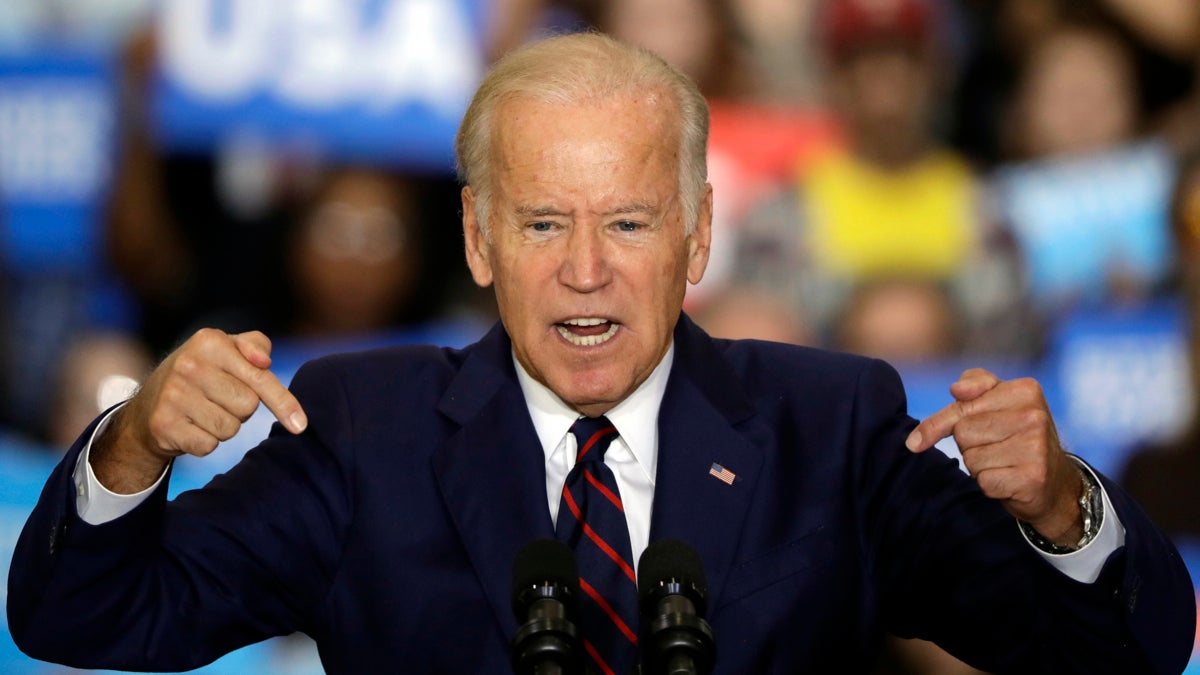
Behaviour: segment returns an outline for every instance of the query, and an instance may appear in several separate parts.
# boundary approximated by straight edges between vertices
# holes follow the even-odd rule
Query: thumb
[[[997,386],[1001,381],[998,377],[988,371],[981,368],[973,368],[964,372],[957,381],[950,386],[950,393],[959,403],[973,400],[981,396]]]
[[[252,331],[232,336],[241,355],[254,366],[260,369],[268,369],[272,362],[270,357],[272,346],[270,339],[260,331]]]

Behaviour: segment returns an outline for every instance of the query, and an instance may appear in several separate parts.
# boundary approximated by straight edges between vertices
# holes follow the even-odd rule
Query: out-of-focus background
[[[496,319],[490,293],[473,288],[463,262],[451,139],[475,85],[492,59],[537,36],[594,28],[654,50],[697,80],[713,109],[709,170],[715,193],[714,254],[705,281],[689,290],[685,309],[716,336],[767,338],[870,354],[893,361],[906,381],[913,415],[925,416],[949,402],[948,385],[970,364],[1041,380],[1067,446],[1128,488],[1179,544],[1196,579],[1200,574],[1200,156],[1200,5],[1193,0],[253,0],[3,0],[0,4],[0,573],[48,471],[93,417],[130,393],[156,361],[200,326],[263,330],[275,340],[275,370],[286,382],[302,361],[325,352],[401,342],[469,343]],[[320,673],[312,642],[292,635],[235,652],[200,673]],[[206,461],[179,461],[172,492],[200,486],[266,434],[270,420],[262,411]],[[920,643],[891,641],[879,673],[973,673]],[[71,670],[27,660],[13,646],[0,617],[0,673],[59,673]]]

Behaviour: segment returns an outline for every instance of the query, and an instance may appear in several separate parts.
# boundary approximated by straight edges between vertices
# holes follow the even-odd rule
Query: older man
[[[705,182],[706,107],[693,85],[654,56],[593,34],[536,43],[501,60],[480,87],[459,134],[466,256],[476,282],[495,287],[502,323],[465,351],[413,346],[319,359],[298,372],[289,394],[268,371],[270,343],[263,335],[201,331],[164,362],[134,399],[86,431],[53,476],[19,543],[10,578],[9,622],[18,645],[35,656],[78,666],[165,669],[192,668],[257,639],[302,630],[316,639],[328,672],[507,672],[516,619],[509,608],[510,568],[524,543],[557,535],[573,546],[581,568],[581,627],[588,660],[598,672],[628,673],[639,657],[633,565],[649,542],[671,537],[697,549],[709,578],[709,612],[722,673],[859,672],[871,666],[883,630],[933,639],[974,665],[1007,672],[1170,672],[1186,661],[1194,619],[1189,580],[1174,550],[1120,490],[1064,454],[1037,385],[970,370],[951,388],[957,402],[919,425],[906,415],[899,378],[881,362],[775,344],[711,340],[680,313],[685,286],[703,275],[710,244],[711,189]],[[283,425],[228,474],[167,504],[163,495],[172,457],[204,454],[233,433],[262,400]],[[928,447],[953,432],[975,481]],[[603,509],[609,531],[591,522]],[[598,431],[577,430],[602,415]]]

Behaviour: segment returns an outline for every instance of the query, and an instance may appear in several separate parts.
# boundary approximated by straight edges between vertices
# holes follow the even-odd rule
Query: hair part
[[[505,102],[516,99],[527,99],[554,105],[569,105],[655,90],[667,93],[676,106],[679,127],[678,166],[679,193],[683,208],[686,231],[689,235],[695,228],[707,180],[706,154],[709,125],[708,105],[693,81],[650,51],[625,44],[601,33],[589,32],[559,36],[528,44],[506,55],[493,66],[480,85],[463,118],[455,142],[458,176],[461,183],[471,187],[475,196],[475,210],[483,235],[490,241],[491,164],[493,121],[496,109]]]

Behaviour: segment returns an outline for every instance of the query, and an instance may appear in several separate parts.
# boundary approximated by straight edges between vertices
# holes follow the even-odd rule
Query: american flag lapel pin
[[[732,486],[737,477],[736,474],[718,463],[713,462],[709,471],[709,474],[728,485]]]

